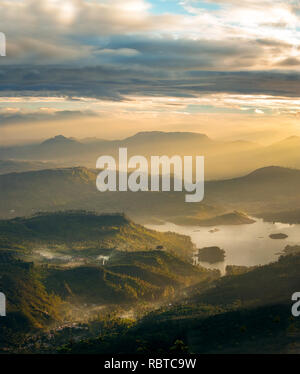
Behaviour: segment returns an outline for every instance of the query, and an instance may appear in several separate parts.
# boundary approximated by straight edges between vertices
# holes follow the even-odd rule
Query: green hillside
[[[46,170],[0,175],[0,188],[2,197],[0,211],[0,216],[5,219],[32,214],[43,211],[53,211],[74,209],[95,211],[100,213],[123,212],[138,222],[170,221],[181,224],[202,225],[238,224],[251,223],[251,219],[241,212],[264,217],[276,217],[276,212],[285,212],[277,216],[287,219],[299,220],[298,214],[295,210],[298,205],[298,193],[300,186],[300,170],[277,167],[268,167],[256,170],[245,176],[228,180],[206,182],[205,189],[205,198],[203,202],[190,204],[185,203],[185,192],[109,192],[101,193],[96,188],[96,171],[80,167]],[[289,215],[289,210],[294,212]]]
[[[46,162],[33,161],[11,160],[0,160],[0,174],[4,174],[22,172],[29,171],[56,168],[58,164]]]
[[[270,166],[256,170],[245,176],[227,180],[211,182],[207,182],[206,187],[206,199],[219,204],[223,203],[230,210],[236,209],[245,211],[250,214],[257,215],[264,212],[273,211],[293,210],[298,206],[299,200],[298,192],[300,187],[300,170],[274,166]]]
[[[148,252],[114,252],[111,258],[105,266],[98,266],[94,265],[84,266],[80,266],[68,269],[56,267],[50,267],[45,270],[43,274],[44,282],[48,291],[59,295],[63,299],[78,303],[111,304],[137,302],[143,300],[156,302],[162,297],[167,299],[172,297],[176,294],[177,290],[189,285],[200,282],[202,284],[210,282],[219,277],[219,272],[196,267],[185,261],[171,254],[159,251],[150,251]]]
[[[79,250],[94,248],[103,249],[116,249],[122,251],[129,251],[152,250],[160,246],[171,252],[183,257],[190,257],[194,248],[190,238],[186,236],[173,233],[160,233],[146,228],[131,221],[124,214],[106,214],[102,215],[91,212],[79,211],[68,211],[70,212],[42,213],[26,218],[17,218],[9,220],[0,220],[0,248],[11,248],[24,249],[28,252],[32,252],[36,249],[46,248],[53,252],[60,250],[66,251],[66,249]]]
[[[1,204],[0,209],[0,217],[7,219],[27,215],[43,211],[51,212],[61,210],[70,210],[79,209],[95,211],[101,213],[124,212],[135,220],[150,222],[153,216],[160,219],[167,219],[173,217],[200,214],[204,215],[204,218],[211,217],[217,214],[223,213],[223,209],[214,205],[199,203],[185,204],[185,192],[99,192],[96,187],[97,171],[79,167],[56,169],[0,175]]]
[[[281,257],[279,261],[271,264],[221,278],[210,285],[205,291],[201,286],[188,288],[189,296],[179,300],[173,305],[164,307],[147,315],[132,327],[116,337],[108,331],[98,339],[88,339],[71,346],[67,345],[60,348],[58,352],[69,353],[92,353],[96,354],[116,352],[123,353],[150,353],[155,354],[187,352],[198,353],[299,353],[300,341],[300,322],[291,315],[291,296],[299,286],[299,273],[300,255],[291,256]]]
[[[1,318],[0,329],[0,348],[10,345],[17,345],[24,340],[24,333],[43,328],[52,324],[62,319],[61,311],[62,301],[58,296],[47,292],[41,280],[39,269],[37,269],[30,263],[26,263],[14,259],[10,253],[5,253],[1,250],[1,256],[0,271],[1,275],[0,280],[0,289],[5,293],[7,301],[7,317]]]
[[[189,237],[171,233],[159,233],[136,224],[122,214],[101,215],[83,211],[44,213],[26,218],[18,218],[0,221],[0,290],[4,291],[7,297],[7,317],[1,320],[0,330],[1,334],[0,348],[25,346],[26,333],[36,334],[52,326],[63,325],[76,313],[82,320],[89,319],[90,308],[132,308],[141,303],[160,304],[171,300],[188,285],[201,284],[205,287],[220,276],[219,272],[193,266],[190,261],[194,248]]]
[[[204,293],[200,292],[193,297],[194,302],[207,303],[217,305],[228,305],[237,302],[247,305],[261,305],[275,303],[288,303],[293,293],[299,288],[300,280],[299,266],[300,266],[300,255],[290,256],[281,256],[278,261],[267,265],[256,267],[252,270],[236,276],[228,276],[220,278],[212,288]]]

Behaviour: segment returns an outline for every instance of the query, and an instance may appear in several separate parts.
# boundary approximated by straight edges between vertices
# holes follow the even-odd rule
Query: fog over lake
[[[300,224],[291,225],[280,223],[275,223],[263,222],[263,220],[252,217],[257,221],[253,224],[220,226],[212,227],[188,226],[180,226],[168,222],[162,225],[147,225],[148,228],[163,232],[170,231],[190,236],[197,249],[209,246],[217,246],[225,250],[226,254],[225,262],[211,264],[200,262],[198,263],[208,268],[216,268],[221,270],[224,275],[226,265],[241,265],[246,266],[263,265],[278,260],[279,254],[286,245],[293,245],[300,244]],[[272,239],[268,236],[274,233],[283,233],[289,236],[285,239]]]

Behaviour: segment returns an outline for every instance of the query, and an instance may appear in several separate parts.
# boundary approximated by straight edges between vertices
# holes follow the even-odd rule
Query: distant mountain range
[[[6,174],[15,172],[19,172],[30,171],[48,169],[53,168],[57,168],[59,164],[52,162],[46,162],[32,161],[10,160],[0,160],[0,174]]]
[[[294,209],[299,206],[300,171],[300,170],[280,167],[276,166],[271,166],[258,169],[245,176],[221,181],[208,182],[206,185],[206,198],[210,201],[223,202],[228,208],[244,210],[251,214],[256,215],[266,211],[277,211]]]
[[[294,136],[268,146],[262,146],[248,141],[219,141],[211,139],[204,134],[188,132],[166,132],[155,131],[151,132],[141,132],[121,140],[106,140],[93,138],[80,141],[60,135],[37,144],[22,146],[0,147],[0,160],[27,160],[55,162],[70,166],[78,166],[95,167],[98,156],[107,155],[118,156],[118,148],[127,146],[129,155],[143,155],[148,158],[153,155],[193,155],[204,155],[206,159],[206,180],[221,179],[242,175],[260,167],[275,165],[286,167],[300,168],[300,156],[299,152],[300,138]]]
[[[241,212],[245,212],[251,215],[258,216],[266,212],[277,212],[295,210],[299,206],[300,170],[272,166],[258,169],[242,177],[218,181],[213,181],[205,183],[205,200],[200,203],[185,203],[184,192],[99,192],[96,188],[96,171],[82,167],[53,169],[0,175],[1,204],[0,209],[0,216],[4,218],[27,215],[41,211],[50,211],[76,209],[94,210],[102,213],[123,212],[142,223],[169,221],[184,224],[192,224],[205,225],[251,223],[250,219]]]

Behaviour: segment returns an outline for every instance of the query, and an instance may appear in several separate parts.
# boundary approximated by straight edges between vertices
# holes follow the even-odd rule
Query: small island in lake
[[[274,233],[276,234],[271,234],[268,236],[272,239],[285,239],[289,236],[283,233]]]
[[[199,261],[207,262],[212,264],[213,263],[221,262],[224,261],[225,257],[225,251],[222,249],[216,246],[211,246],[213,247],[205,247],[201,249],[198,249],[198,254],[195,256],[197,256]]]

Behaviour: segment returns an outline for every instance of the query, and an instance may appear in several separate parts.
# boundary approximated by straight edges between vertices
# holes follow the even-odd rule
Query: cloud
[[[206,93],[220,93],[263,94],[276,96],[299,97],[300,73],[295,72],[265,71],[251,72],[244,71],[236,72],[219,72],[203,70],[190,70],[180,69],[180,63],[175,66],[153,69],[149,66],[145,67],[130,66],[122,68],[118,66],[76,67],[38,66],[34,68],[17,66],[2,67],[0,71],[1,82],[0,89],[0,95],[4,97],[23,97],[22,101],[27,97],[83,97],[117,101],[123,101],[128,95],[143,96],[197,97]]]
[[[278,65],[278,66],[291,67],[298,66],[299,68],[300,64],[300,59],[298,58],[293,57],[289,57],[289,58],[284,59],[279,62]]]
[[[7,35],[7,57],[0,59],[0,96],[21,97],[24,102],[28,97],[57,97],[73,99],[93,98],[124,103],[130,97],[144,96],[157,97],[197,98],[210,94],[269,95],[275,97],[299,97],[299,72],[300,50],[296,47],[299,36],[299,6],[293,0],[246,0],[242,2],[238,0],[181,0],[180,4],[187,11],[176,14],[151,13],[151,0],[67,0],[63,2],[56,0],[17,0],[13,1],[3,0],[0,4],[0,11],[2,19],[1,28]]]
[[[258,114],[265,114],[263,113],[265,112],[260,109],[255,109],[255,113]]]
[[[52,108],[40,108],[39,110],[31,111],[22,110],[17,108],[12,108],[9,107],[5,108],[0,108],[0,126],[3,127],[10,125],[29,123],[38,122],[49,122],[58,121],[75,118],[77,119],[81,117],[93,117],[98,115],[93,112],[89,111],[67,110],[56,110]]]
[[[7,36],[7,57],[5,61],[10,64],[71,64],[90,65],[101,64],[109,56],[112,62],[121,56],[132,57],[132,43],[144,43],[147,50],[153,42],[152,54],[140,55],[138,49],[135,62],[139,63],[143,59],[145,65],[156,63],[161,59],[161,63],[170,63],[176,57],[175,61],[186,58],[188,68],[193,56],[198,59],[200,67],[219,69],[249,68],[253,69],[262,68],[270,69],[272,60],[282,60],[299,40],[299,14],[295,2],[289,0],[271,1],[267,0],[237,1],[233,0],[211,1],[184,0],[181,5],[189,10],[190,14],[151,13],[151,1],[141,0],[62,0],[18,0],[12,1],[4,0],[0,3],[1,29]],[[260,43],[261,40],[273,40],[273,47]],[[118,38],[123,44],[119,49],[113,46]],[[218,6],[219,7],[203,8],[204,3]],[[243,57],[237,60],[233,59],[233,54],[239,57],[241,52]],[[216,49],[218,49],[220,58],[215,61]],[[190,47],[195,47],[196,55]],[[245,53],[248,48],[250,57]],[[180,55],[180,51],[185,52],[185,55]],[[182,48],[186,43],[187,49]],[[177,51],[173,51],[178,44]],[[193,65],[197,63],[196,58]]]

